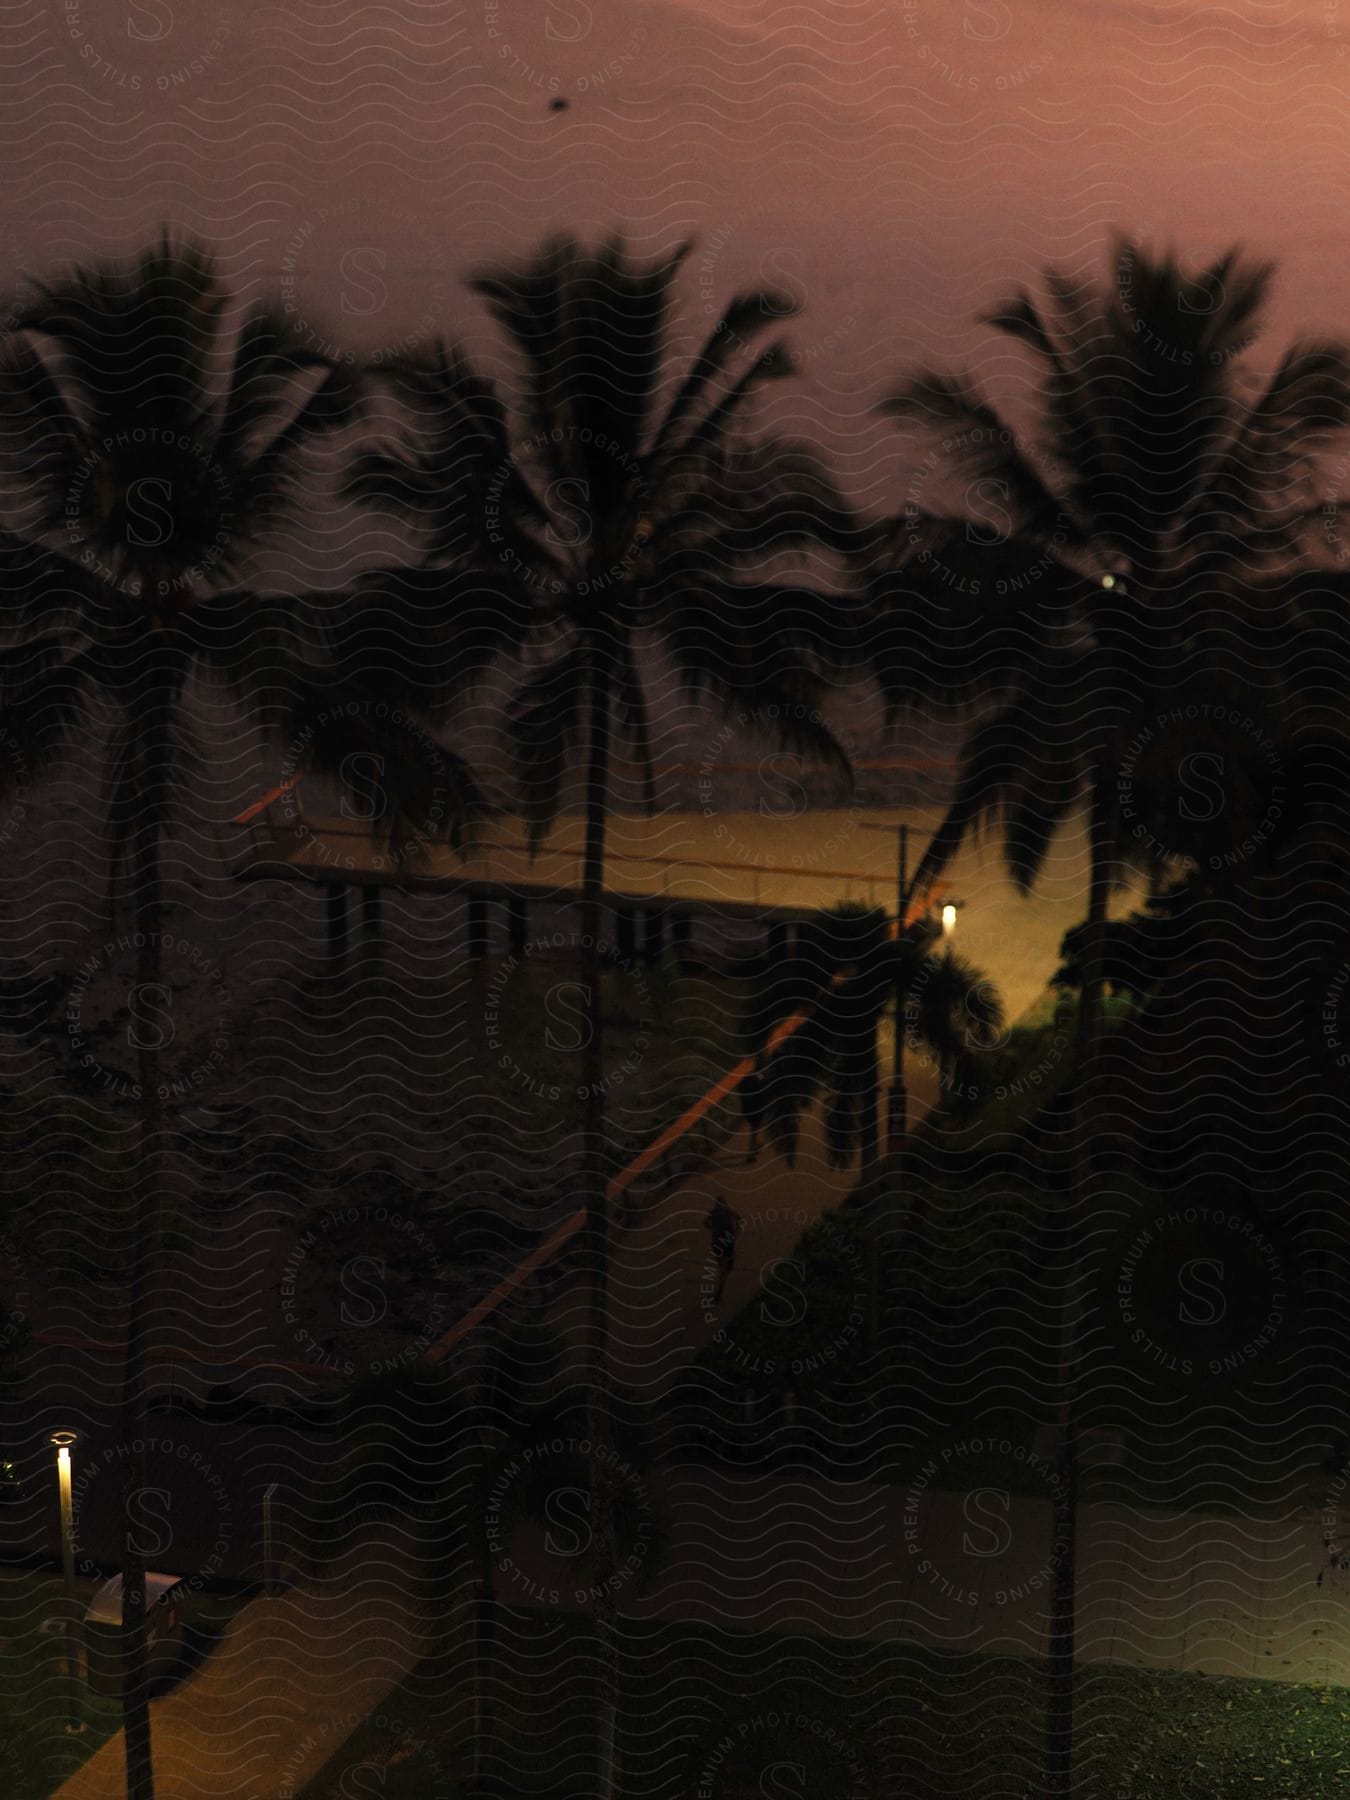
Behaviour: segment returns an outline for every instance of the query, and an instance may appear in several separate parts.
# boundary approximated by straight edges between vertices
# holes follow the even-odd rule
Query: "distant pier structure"
[[[614,948],[619,957],[695,959],[697,932],[786,954],[804,926],[822,912],[845,902],[895,912],[897,896],[890,848],[881,836],[860,831],[856,809],[812,811],[789,820],[751,813],[678,812],[650,816],[615,812],[608,825],[604,899]],[[497,820],[463,855],[445,845],[425,846],[415,858],[400,857],[371,839],[369,824],[339,816],[306,817],[295,782],[263,796],[234,820],[245,836],[236,873],[241,880],[280,880],[304,884],[324,892],[329,957],[340,964],[357,939],[371,941],[380,933],[382,897],[387,889],[452,897],[464,908],[466,949],[471,958],[486,957],[500,932],[515,952],[523,952],[540,920],[581,902],[584,821],[576,814],[560,817],[543,846],[532,854],[519,821]],[[911,903],[908,924],[941,903],[943,890],[937,886]],[[924,838],[939,819],[915,808],[905,814]]]

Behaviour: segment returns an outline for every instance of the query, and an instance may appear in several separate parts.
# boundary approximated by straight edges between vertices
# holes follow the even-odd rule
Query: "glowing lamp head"
[[[1101,581],[1101,586],[1106,589],[1113,589],[1117,584],[1116,577],[1109,573],[1102,576]]]
[[[56,1431],[51,1434],[50,1441],[55,1447],[68,1451],[76,1443],[78,1434],[72,1431]]]
[[[955,926],[957,914],[957,907],[951,903],[943,905],[941,913],[941,922],[944,933],[950,933]]]

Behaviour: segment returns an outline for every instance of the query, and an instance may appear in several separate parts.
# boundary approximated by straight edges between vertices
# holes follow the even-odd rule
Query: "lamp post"
[[[275,1576],[273,1525],[273,1500],[279,1484],[272,1482],[265,1488],[262,1500],[263,1560],[264,1568],[264,1595],[273,1596],[279,1589]]]
[[[893,1067],[887,1102],[887,1147],[890,1154],[902,1153],[907,1133],[907,1094],[904,1077],[904,1010],[905,998],[903,963],[899,953],[899,945],[903,940],[911,896],[908,874],[908,824],[895,825],[865,825],[863,829],[894,832],[897,838],[897,889],[895,987],[895,1021]]]
[[[79,1608],[75,1578],[71,1449],[79,1439],[76,1432],[63,1430],[51,1433],[50,1441],[56,1450],[66,1614],[65,1632],[68,1700],[67,1733],[78,1734],[85,1729],[82,1713]]]

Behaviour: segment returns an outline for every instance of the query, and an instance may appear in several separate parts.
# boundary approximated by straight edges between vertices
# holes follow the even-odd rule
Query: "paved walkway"
[[[844,1483],[793,1474],[676,1470],[663,1497],[672,1524],[660,1577],[645,1593],[625,1592],[619,1606],[631,1618],[683,1620],[723,1628],[906,1642],[939,1651],[1018,1656],[1045,1656],[1054,1549],[1050,1498],[1008,1494],[991,1485],[959,1493],[918,1475],[909,1486]],[[1350,1573],[1333,1573],[1319,1586],[1318,1571],[1327,1565],[1318,1512],[1259,1520],[1091,1503],[1080,1509],[1078,1535],[1078,1654],[1084,1662],[1300,1683],[1350,1686]],[[521,1528],[510,1545],[514,1559],[542,1584],[569,1593],[567,1569]]]
[[[804,1118],[796,1169],[789,1170],[780,1158],[763,1151],[754,1165],[744,1165],[747,1136],[743,1129],[730,1140],[717,1160],[644,1209],[616,1244],[610,1283],[612,1357],[623,1386],[652,1397],[664,1391],[785,1258],[816,1219],[842,1205],[857,1182],[857,1168],[831,1169],[825,1159],[818,1108]],[[735,1260],[720,1307],[712,1307],[709,1286],[715,1272],[704,1218],[719,1193],[740,1217]],[[556,1315],[576,1304],[574,1296],[564,1296]]]
[[[803,1233],[824,1214],[842,1206],[858,1184],[858,1166],[832,1168],[825,1153],[822,1107],[817,1102],[802,1118],[794,1169],[762,1142],[756,1160],[748,1164],[749,1130],[740,1123],[714,1160],[657,1198],[645,1199],[631,1209],[632,1224],[615,1236],[610,1285],[612,1355],[623,1386],[651,1397],[663,1391],[772,1274],[775,1265],[792,1254]],[[709,1284],[715,1273],[704,1219],[719,1193],[740,1217],[735,1263],[719,1307],[710,1305]],[[939,1098],[936,1072],[912,1056],[908,1073],[911,1130]],[[560,1325],[584,1326],[585,1295],[564,1293],[555,1304],[552,1317]]]
[[[201,1670],[151,1706],[158,1800],[291,1800],[425,1654],[421,1628],[399,1586],[398,1572],[372,1546],[345,1559],[328,1581],[251,1601],[232,1621],[222,1641]],[[120,1732],[58,1790],[54,1800],[122,1800],[125,1793],[124,1745]]]

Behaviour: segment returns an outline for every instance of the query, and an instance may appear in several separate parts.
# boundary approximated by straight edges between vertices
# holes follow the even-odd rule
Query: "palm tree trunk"
[[[610,1431],[608,1284],[609,1254],[604,1088],[604,1025],[602,984],[604,929],[604,869],[610,749],[611,647],[593,640],[589,688],[589,743],[585,798],[585,833],[582,887],[582,970],[587,1026],[582,1056],[583,1110],[583,1154],[590,1286],[588,1390],[593,1549],[598,1594],[595,1610],[597,1673],[597,1800],[613,1800],[619,1791],[617,1716],[618,1667],[614,1598],[608,1583],[615,1567],[614,1509],[609,1449]]]
[[[496,1736],[495,1655],[499,1613],[495,1577],[494,1550],[486,1529],[474,1548],[478,1569],[471,1602],[472,1778],[475,1793],[487,1784]],[[475,1463],[474,1489],[482,1487],[477,1470],[488,1471],[492,1465],[491,1449],[500,1391],[502,1350],[500,1330],[492,1333],[492,1353],[480,1388],[476,1459],[481,1455],[481,1464]]]
[[[147,1664],[148,1624],[145,1587],[146,1563],[135,1520],[134,1495],[146,1485],[149,1359],[160,1248],[163,1156],[158,1032],[138,1030],[136,1038],[139,1103],[137,1202],[122,1398],[122,1438],[128,1461],[123,1516],[122,1567],[123,1577],[122,1678],[127,1800],[155,1800]],[[158,986],[161,978],[161,833],[168,793],[172,694],[167,670],[152,665],[137,722],[142,735],[140,806],[133,837],[137,987],[143,990]]]
[[[867,1069],[860,1106],[860,1173],[865,1178],[875,1171],[880,1156],[879,1110],[879,1058],[877,1045],[880,1020],[880,1015],[874,1015],[868,1024],[869,1040],[867,1052]]]
[[[493,1702],[494,1665],[497,1630],[497,1605],[492,1559],[489,1553],[475,1587],[472,1611],[473,1663],[473,1738],[472,1769],[475,1788],[483,1783],[489,1772],[489,1761],[495,1734],[495,1708]]]
[[[1113,873],[1106,769],[1095,770],[1091,793],[1089,894],[1083,953],[1083,974],[1077,1032],[1077,1070],[1071,1193],[1066,1219],[1059,1380],[1060,1467],[1053,1509],[1054,1579],[1050,1622],[1046,1757],[1046,1791],[1051,1800],[1070,1800],[1073,1784],[1074,1693],[1076,1656],[1076,1542],[1078,1499],[1078,1425],[1077,1396],[1079,1307],[1081,1296],[1081,1256],[1092,1205],[1093,1184],[1092,1129],[1094,1117],[1095,1064],[1099,1047],[1105,983],[1103,973],[1105,933]]]

